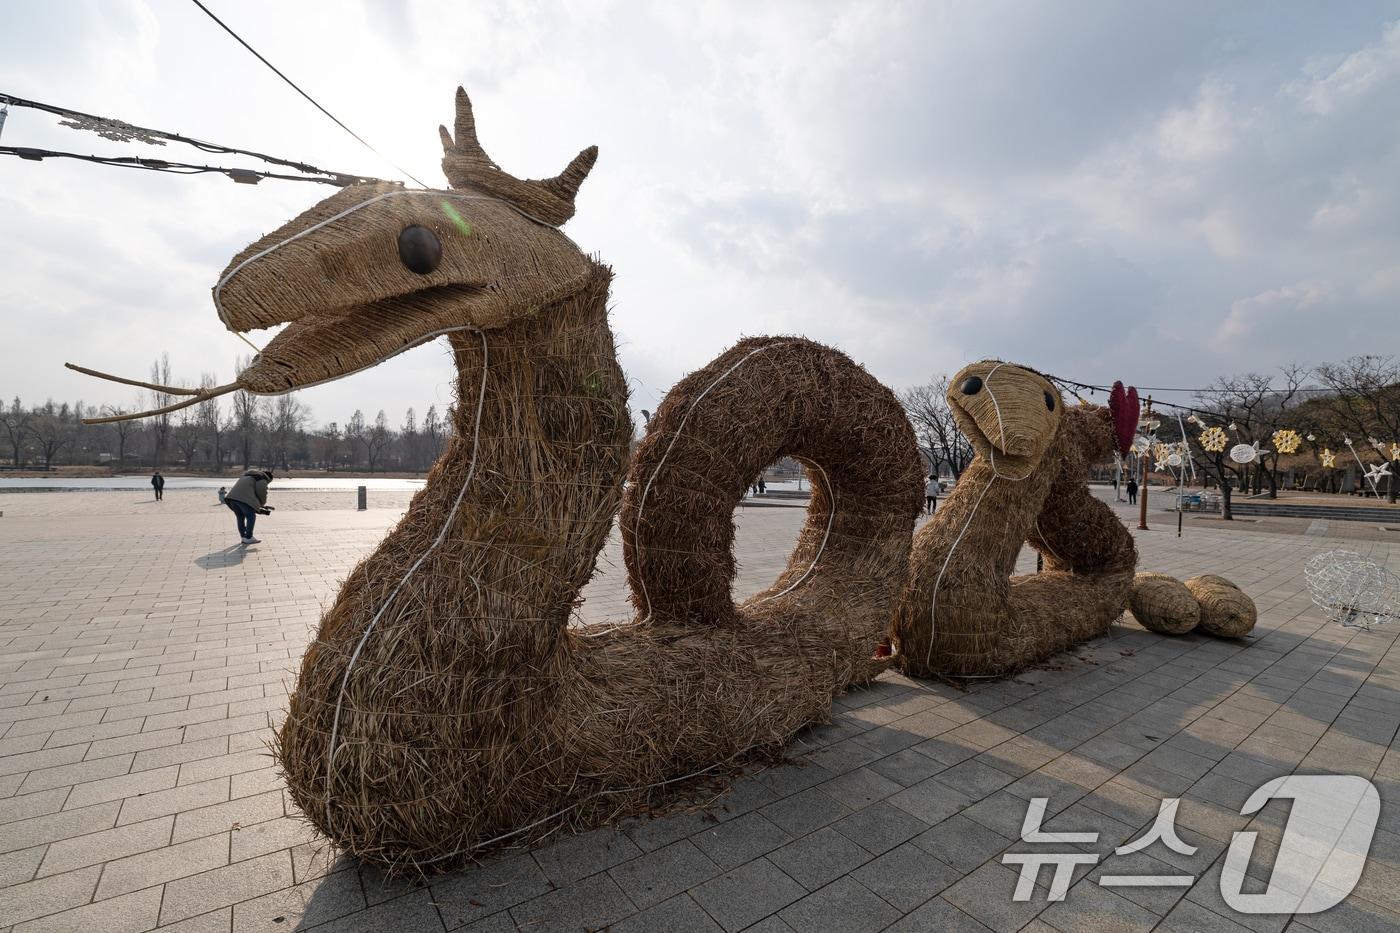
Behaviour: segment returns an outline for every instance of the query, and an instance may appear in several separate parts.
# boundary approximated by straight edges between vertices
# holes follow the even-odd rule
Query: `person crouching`
[[[249,470],[242,475],[227,493],[224,499],[225,505],[235,513],[238,533],[243,545],[260,544],[260,539],[255,538],[253,534],[255,521],[258,514],[268,514],[273,508],[266,505],[269,484],[274,477],[271,470]]]

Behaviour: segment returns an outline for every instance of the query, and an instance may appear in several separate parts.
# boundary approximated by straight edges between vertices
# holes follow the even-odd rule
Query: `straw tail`
[[[597,146],[591,146],[579,152],[560,174],[544,180],[523,180],[506,173],[487,155],[478,139],[471,101],[463,88],[458,87],[456,99],[455,137],[443,126],[438,127],[444,150],[443,171],[453,188],[482,190],[512,203],[530,215],[554,226],[560,226],[573,216],[575,209],[574,201],[579,188],[599,156]]]
[[[402,521],[348,577],[306,654],[277,750],[295,800],[318,828],[351,850],[392,864],[396,852],[441,853],[515,824],[521,796],[507,791],[551,739],[538,731],[554,721],[558,688],[572,662],[567,626],[578,592],[589,577],[617,509],[631,431],[624,382],[605,317],[609,270],[598,266],[584,291],[498,331],[457,333],[450,339],[459,374],[453,438]]]

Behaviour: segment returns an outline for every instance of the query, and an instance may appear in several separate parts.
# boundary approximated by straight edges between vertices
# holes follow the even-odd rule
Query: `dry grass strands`
[[[1187,579],[1184,584],[1200,605],[1200,631],[1220,637],[1231,638],[1242,637],[1252,631],[1257,621],[1257,610],[1253,600],[1231,581],[1216,575],[1206,574]]]
[[[1087,465],[1110,454],[1114,444],[1108,410],[1089,406],[1065,410],[1055,386],[1035,371],[994,360],[966,366],[951,382],[949,398],[958,422],[978,453],[942,506],[915,536],[907,585],[894,621],[904,668],[915,675],[997,675],[1015,671],[1073,644],[1104,633],[1126,606],[1137,557],[1132,537],[1110,508],[1088,493]],[[1011,576],[1023,542],[1029,542],[1044,558],[1044,571],[1036,575]]]
[[[590,290],[550,312],[487,336],[486,403],[475,456],[476,473],[448,536],[388,608],[346,678],[347,665],[369,619],[428,544],[469,468],[474,433],[472,395],[483,353],[470,335],[452,338],[462,373],[456,437],[400,525],[350,576],[307,655],[277,749],[296,802],[319,828],[349,851],[392,869],[446,870],[467,860],[485,842],[507,834],[516,844],[563,824],[584,828],[646,807],[665,794],[667,782],[785,741],[803,725],[826,718],[834,693],[876,674],[889,661],[874,659],[900,587],[917,505],[919,462],[911,431],[892,393],[839,353],[803,340],[748,340],[678,385],[658,410],[633,465],[622,519],[626,557],[642,620],[589,633],[566,624],[618,504],[628,436],[624,384],[603,317],[607,277],[601,271]],[[735,608],[731,599],[733,508],[761,467],[787,453],[812,463],[816,495],[789,566],[770,589]],[[328,784],[326,764],[331,731],[339,733]],[[346,684],[337,727],[335,707],[340,683]]]
[[[1150,631],[1166,635],[1181,635],[1195,629],[1201,620],[1201,608],[1192,592],[1180,581],[1166,574],[1146,572],[1137,574],[1134,579],[1128,606],[1136,620]]]

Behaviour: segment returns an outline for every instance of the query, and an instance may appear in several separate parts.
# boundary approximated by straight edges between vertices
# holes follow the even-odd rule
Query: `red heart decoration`
[[[1130,450],[1137,428],[1140,411],[1140,404],[1135,387],[1130,387],[1125,391],[1121,381],[1115,381],[1109,396],[1109,406],[1119,453],[1126,455]]]

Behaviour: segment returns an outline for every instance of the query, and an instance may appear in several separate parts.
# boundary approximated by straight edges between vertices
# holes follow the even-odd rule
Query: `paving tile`
[[[101,870],[99,866],[92,866],[77,871],[46,877],[0,889],[0,916],[5,922],[16,924],[56,913],[85,904],[91,899]]]
[[[900,912],[867,889],[851,876],[838,879],[782,910],[778,916],[798,933],[874,933],[900,918]]]
[[[638,908],[650,907],[719,874],[721,869],[689,840],[683,840],[612,867],[608,873]]]
[[[1029,901],[1018,903],[1013,900],[1018,873],[998,863],[986,863],[946,889],[940,897],[994,931],[1016,930],[1027,923],[1046,906],[1039,890],[1033,891]]]
[[[833,823],[831,827],[872,854],[879,855],[917,835],[926,831],[930,827],[925,821],[895,806],[881,802],[857,811]]]
[[[443,933],[445,929],[427,890],[419,890],[367,909],[315,927],[315,933],[383,933],[387,931],[402,931],[406,933]]]
[[[688,895],[680,894],[620,922],[610,928],[611,933],[654,933],[661,930],[670,933],[719,933],[723,929]]]
[[[1091,881],[1081,881],[1070,889],[1063,901],[1049,904],[1039,916],[1040,920],[1066,933],[1149,933],[1159,921],[1159,916]]]
[[[839,801],[852,809],[859,809],[881,800],[902,789],[902,785],[868,768],[862,768],[840,775],[817,786],[823,793]]]
[[[111,827],[115,823],[120,804],[115,801],[81,809],[43,815],[8,823],[0,834],[0,852],[14,851]]]
[[[770,804],[759,811],[769,820],[794,836],[801,836],[831,823],[852,811],[849,807],[826,794],[817,787],[812,787]]]
[[[887,928],[887,933],[986,933],[988,928],[940,897],[934,897],[899,921]],[[1021,928],[1029,931],[1029,927]]]
[[[174,786],[178,769],[172,767],[123,775],[79,784],[73,787],[64,805],[64,809],[75,809],[112,800],[118,800],[167,789]]]
[[[0,889],[29,881],[35,877],[38,868],[46,853],[46,849],[43,845],[32,848],[20,850],[0,855]]]
[[[604,928],[635,913],[637,909],[612,879],[604,875],[568,885],[511,908],[510,913],[518,926],[525,929],[554,929],[595,930]]]
[[[168,844],[174,819],[168,816],[144,822],[89,833],[53,842],[48,848],[38,874],[42,876],[61,873],[94,864],[111,863],[128,856],[160,848]]]
[[[730,869],[763,855],[791,841],[791,835],[769,820],[762,813],[749,813],[729,821],[711,826],[689,837],[691,841],[712,861],[722,869]]]
[[[106,864],[96,895],[99,900],[217,868],[228,862],[228,841],[226,837],[210,837],[155,849],[113,860]]]
[[[218,907],[235,904],[292,885],[292,874],[290,853],[282,851],[218,868],[167,883],[160,917],[162,924],[184,919]]]
[[[1155,929],[1161,933],[1247,933],[1248,928],[1242,926],[1188,900],[1182,899]],[[1359,933],[1353,929],[1350,933]]]
[[[932,777],[890,796],[887,801],[932,825],[938,823],[973,803],[975,799],[940,782],[939,777]]]
[[[480,867],[431,881],[432,897],[448,929],[453,929],[470,924],[540,896],[551,890],[552,884],[529,854],[516,854],[488,862]]]
[[[57,812],[61,809],[71,790],[67,786],[24,795],[12,796],[0,801],[0,824],[8,823]],[[24,774],[17,776],[22,779]]]
[[[999,853],[1020,836],[1007,837],[963,815],[956,815],[938,824],[913,840],[915,845],[964,874],[969,873]]]
[[[807,891],[766,858],[759,858],[698,886],[689,893],[727,933],[747,928],[805,896]]]
[[[257,931],[283,931],[304,929],[364,910],[366,902],[358,880],[353,873],[340,872],[302,884],[233,904],[233,933],[253,933]]]
[[[206,807],[182,810],[176,817],[172,840],[178,842],[204,835],[231,831],[241,832],[243,826],[248,826],[283,817],[284,813],[283,795],[280,790],[255,796],[236,799]]]
[[[162,893],[161,888],[151,888],[49,915],[20,924],[14,928],[14,933],[70,933],[74,931],[100,930],[104,933],[139,933],[153,928],[157,919]]]
[[[542,850],[534,851],[534,858],[546,876],[557,885],[563,885],[608,869],[641,854],[641,850],[626,836],[612,830],[603,829],[565,838]]]
[[[801,837],[769,854],[767,858],[787,875],[800,883],[809,891],[814,891],[870,860],[872,854],[829,827],[824,827],[808,835]]]
[[[199,784],[173,788],[127,799],[122,802],[119,823],[124,824],[141,821],[168,814],[176,814],[225,801],[229,795],[229,778],[220,778]]]
[[[912,843],[906,843],[857,868],[849,875],[902,913],[913,910],[962,877],[964,873],[944,863]]]

